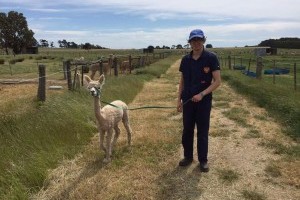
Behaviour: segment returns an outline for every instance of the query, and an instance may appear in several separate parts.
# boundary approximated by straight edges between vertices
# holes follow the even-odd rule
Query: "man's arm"
[[[208,94],[212,92],[221,85],[221,79],[220,70],[216,70],[212,72],[213,80],[212,84],[206,89],[198,94],[193,96],[192,101],[197,102],[201,100],[202,100],[203,97]]]
[[[184,85],[183,79],[183,75],[181,72],[181,75],[179,83],[178,93],[177,106],[177,110],[178,112],[182,112],[182,106],[181,95],[183,88],[183,83]]]

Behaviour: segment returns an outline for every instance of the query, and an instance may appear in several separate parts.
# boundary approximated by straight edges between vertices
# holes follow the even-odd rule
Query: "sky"
[[[151,45],[155,47],[159,46],[186,45],[191,29],[202,29],[207,39],[206,44],[210,44],[214,47],[240,47],[256,45],[267,39],[278,39],[282,37],[300,37],[300,0],[272,0],[268,1],[256,0],[245,1],[239,0],[136,0],[23,0],[0,0],[0,12],[16,11],[23,14],[28,23],[28,27],[34,32],[34,36],[36,40],[44,39],[58,47],[58,40],[65,40],[79,44],[89,43],[112,49],[133,49],[146,48]]]

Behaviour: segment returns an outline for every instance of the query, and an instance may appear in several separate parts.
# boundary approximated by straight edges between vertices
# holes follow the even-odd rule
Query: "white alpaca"
[[[78,58],[74,58],[75,61],[84,61],[84,57],[80,57]]]
[[[75,89],[80,89],[81,85],[81,74],[78,70],[77,73],[75,75]]]
[[[118,125],[118,123],[122,120],[123,123],[127,132],[128,145],[132,144],[131,143],[131,135],[132,131],[129,123],[128,110],[128,106],[123,102],[119,100],[114,101],[109,104],[113,105],[106,105],[101,110],[100,98],[102,86],[104,85],[105,79],[104,75],[101,75],[98,81],[92,80],[89,76],[85,75],[84,78],[87,83],[87,88],[90,90],[91,94],[94,98],[94,109],[100,136],[100,148],[103,149],[106,154],[105,158],[104,158],[103,162],[107,163],[111,161],[111,157],[114,145],[115,145],[119,136],[120,132]],[[106,140],[106,148],[104,145],[104,136],[107,131]],[[113,140],[111,142],[114,130],[115,132]]]

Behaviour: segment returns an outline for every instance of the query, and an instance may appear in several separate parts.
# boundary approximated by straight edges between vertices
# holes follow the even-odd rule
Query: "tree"
[[[178,44],[176,47],[176,49],[183,49],[183,48],[181,44]]]
[[[68,48],[68,43],[65,39],[61,40],[63,41],[59,40],[58,39],[59,47],[64,48]]]
[[[206,48],[213,48],[212,44],[206,44]]]
[[[17,54],[21,53],[24,48],[28,47],[35,46],[38,44],[37,40],[33,37],[34,33],[33,31],[28,28],[28,25],[25,17],[24,17],[22,13],[19,13],[15,11],[10,11],[6,16],[6,13],[0,13],[0,42],[1,46],[5,49],[7,55],[8,53],[8,49],[11,48],[15,54]]]
[[[146,48],[152,51],[154,50],[154,46],[150,45]]]
[[[74,42],[68,42],[68,48],[73,48],[74,49],[78,48],[78,45]]]
[[[83,49],[88,50],[92,48],[92,45],[89,43],[85,43],[82,47]]]
[[[186,49],[189,49],[190,48],[190,44],[188,44],[184,45],[185,50]]]
[[[49,47],[49,45],[48,41],[44,39],[40,39],[40,46],[43,47]]]

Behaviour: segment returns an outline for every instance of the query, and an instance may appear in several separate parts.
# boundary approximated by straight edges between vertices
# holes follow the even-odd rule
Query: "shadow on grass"
[[[100,157],[95,160],[94,161],[87,164],[79,175],[73,180],[69,183],[68,182],[67,187],[63,188],[60,192],[51,198],[52,199],[69,199],[71,198],[70,195],[77,187],[79,185],[86,180],[96,175],[99,171],[100,170],[106,166],[108,164],[102,163],[103,157]]]
[[[201,178],[201,173],[199,169],[199,165],[192,165],[188,167],[181,167],[177,166],[173,171],[162,174],[157,180],[160,190],[159,190],[155,199],[159,199],[163,200],[168,199],[183,199],[187,200],[198,199],[201,195],[203,191],[202,190],[198,185]],[[194,169],[189,169],[192,168]]]

